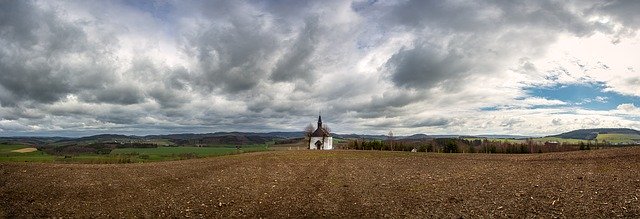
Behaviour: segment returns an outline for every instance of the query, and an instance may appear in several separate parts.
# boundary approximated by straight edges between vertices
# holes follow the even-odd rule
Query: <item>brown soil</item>
[[[203,159],[155,163],[110,165],[64,164],[0,163],[0,217],[174,217],[267,217],[271,218],[294,217],[338,217],[342,218],[413,217],[541,217],[545,218],[556,217],[586,218],[597,217],[640,217],[640,148],[628,148],[562,153],[519,155],[453,154],[363,151],[277,151],[236,155]]]
[[[23,153],[27,153],[37,151],[37,149],[35,148],[21,148],[23,149],[12,150],[11,152]]]

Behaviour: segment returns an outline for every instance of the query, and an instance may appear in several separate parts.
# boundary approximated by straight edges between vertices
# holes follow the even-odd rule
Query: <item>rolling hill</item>
[[[213,133],[204,133],[196,134],[192,133],[142,136],[128,135],[103,134],[76,138],[56,137],[0,137],[0,143],[13,143],[40,146],[48,145],[53,146],[76,145],[86,145],[94,143],[149,143],[161,145],[190,146],[188,145],[243,145],[264,144],[270,142],[302,138],[304,132],[268,132],[264,133],[248,132],[217,132]],[[598,129],[584,129],[576,130],[556,135],[547,136],[543,139],[592,140],[605,141],[613,143],[634,142],[640,141],[640,131],[627,128],[600,128]],[[464,137],[468,138],[472,137],[494,139],[520,139],[531,138],[526,136],[502,135],[479,135],[475,136],[455,135],[440,135],[412,134],[414,135],[396,136],[395,139],[400,140],[417,140],[439,138],[460,138]],[[333,133],[334,139],[351,139],[384,140],[389,138],[385,135],[347,134],[339,134]]]
[[[589,140],[593,140],[597,139],[599,135],[604,134],[617,134],[622,136],[631,135],[640,135],[640,131],[632,129],[626,128],[600,128],[598,129],[581,129],[568,132],[556,135],[548,136],[549,137],[554,137],[566,139],[576,139]]]

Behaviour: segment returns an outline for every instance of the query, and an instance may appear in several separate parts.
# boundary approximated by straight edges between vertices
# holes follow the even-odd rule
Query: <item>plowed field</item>
[[[366,151],[272,151],[190,160],[137,164],[70,164],[0,163],[0,217],[204,217],[264,217],[271,218],[294,217],[364,217],[487,217],[569,217],[573,218],[596,217],[640,217],[640,148],[628,148],[560,153],[517,155],[449,154]]]

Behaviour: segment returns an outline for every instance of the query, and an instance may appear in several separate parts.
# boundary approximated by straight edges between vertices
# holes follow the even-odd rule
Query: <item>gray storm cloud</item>
[[[3,11],[0,26],[2,35],[0,53],[0,73],[0,84],[6,92],[0,100],[1,105],[15,105],[22,101],[33,101],[47,103],[52,103],[64,97],[68,94],[98,87],[112,81],[111,72],[113,63],[108,60],[99,52],[104,48],[101,42],[90,42],[82,28],[74,23],[61,20],[53,10],[40,10],[28,1],[6,1],[1,7]]]
[[[478,110],[482,107],[510,105],[499,101],[519,101],[524,99],[521,79],[547,73],[527,61],[527,69],[519,68],[523,61],[543,56],[561,36],[587,37],[597,34],[603,34],[617,41],[634,36],[640,22],[640,4],[635,1],[401,1],[397,2],[375,1],[167,1],[162,4],[131,5],[125,2],[77,1],[10,1],[0,1],[0,135],[27,133],[102,133],[106,132],[165,133],[180,132],[301,130],[321,109],[336,132],[386,132],[392,128],[402,128],[401,132],[444,132],[462,129],[483,118]],[[505,119],[493,128],[506,131],[530,121],[523,119]],[[509,78],[511,84],[477,84]],[[632,75],[623,80],[631,87],[638,79]],[[446,114],[447,109],[462,112],[458,115]]]
[[[396,85],[401,87],[422,88],[428,88],[436,86],[440,83],[450,79],[462,79],[471,67],[471,64],[466,62],[462,54],[458,54],[454,51],[449,51],[441,52],[436,48],[423,45],[420,45],[415,48],[409,49],[402,49],[395,54],[388,60],[387,64],[392,70],[392,80]]]
[[[320,36],[318,29],[318,18],[314,17],[306,19],[304,28],[296,38],[291,46],[277,63],[271,75],[271,79],[276,82],[289,81],[297,79],[302,79],[310,83],[314,75],[314,67],[309,61],[315,49],[318,40],[316,39]]]

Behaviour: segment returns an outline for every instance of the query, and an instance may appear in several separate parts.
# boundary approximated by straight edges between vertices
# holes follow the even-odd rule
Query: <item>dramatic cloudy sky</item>
[[[477,1],[470,0],[434,1],[425,0],[369,1],[328,0],[316,1],[282,0],[187,1],[179,0],[139,1],[49,1],[1,0],[0,5],[0,136],[21,135],[52,135],[73,136],[103,133],[143,134],[231,131],[299,131],[316,120],[319,110],[334,132],[380,134],[392,131],[397,134],[506,134],[547,135],[580,128],[603,127],[640,127],[640,1],[495,0]]]

